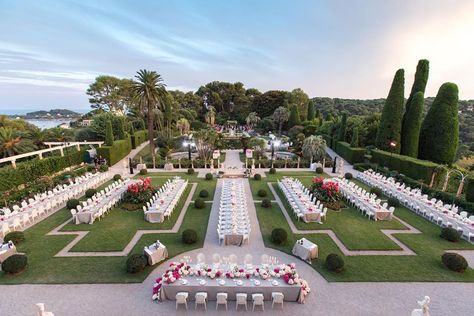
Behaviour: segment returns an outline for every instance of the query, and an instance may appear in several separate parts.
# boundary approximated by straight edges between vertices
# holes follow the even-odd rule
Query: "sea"
[[[37,126],[38,127],[42,129],[53,128],[64,123],[65,123],[69,124],[70,120],[71,119],[26,119],[26,121]]]

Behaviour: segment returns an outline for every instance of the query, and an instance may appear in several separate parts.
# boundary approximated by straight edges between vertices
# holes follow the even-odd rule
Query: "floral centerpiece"
[[[141,178],[137,181],[128,185],[127,190],[124,195],[123,200],[124,202],[122,206],[123,207],[129,210],[133,210],[140,209],[145,203],[151,199],[156,190],[153,186],[149,177],[145,178]]]
[[[324,206],[334,210],[338,210],[343,207],[344,207],[344,203],[342,201],[342,195],[340,191],[339,184],[338,182],[327,180],[322,177],[313,177],[310,191],[316,196],[316,198],[322,202]]]
[[[235,265],[231,266],[229,270],[225,271],[224,269],[216,268],[209,266],[191,266],[182,262],[172,262],[162,276],[156,279],[156,282],[153,287],[153,291],[152,300],[159,300],[163,284],[171,284],[184,277],[191,276],[207,277],[211,279],[219,278],[238,279],[250,279],[250,277],[259,278],[263,280],[272,279],[280,279],[287,284],[301,286],[299,302],[304,303],[306,297],[310,292],[310,288],[307,282],[298,275],[295,264],[282,264],[272,267],[259,267],[248,269]]]

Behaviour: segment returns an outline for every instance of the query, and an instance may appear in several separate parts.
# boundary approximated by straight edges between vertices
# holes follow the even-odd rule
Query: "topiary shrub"
[[[141,169],[139,173],[141,174],[139,175],[146,175],[147,173],[147,169]]]
[[[257,195],[260,197],[266,197],[267,195],[267,191],[266,191],[262,189],[260,189],[259,191],[258,189]]]
[[[205,179],[208,180],[212,180],[213,179],[213,175],[211,173],[207,173],[205,176]]]
[[[96,189],[92,188],[87,190],[86,191],[85,196],[88,198],[92,198],[96,193],[97,192]]]
[[[197,240],[197,233],[195,230],[191,229],[187,229],[183,231],[182,235],[182,239],[183,243],[188,244],[192,244],[196,242]]]
[[[349,180],[353,179],[353,174],[349,172],[346,172],[344,178],[345,176],[345,179]]]
[[[266,208],[270,208],[272,205],[270,200],[266,198],[264,199],[263,199],[261,204],[262,206],[262,207]]]
[[[451,242],[457,242],[459,241],[461,237],[461,233],[456,230],[456,229],[449,227],[444,227],[446,228],[442,228],[441,231],[440,237]]]
[[[19,254],[14,254],[6,259],[6,260],[2,262],[2,270],[7,274],[16,274],[21,272],[25,270],[27,265],[27,258],[25,255]]]
[[[4,241],[5,243],[11,241],[12,241],[15,246],[17,246],[22,243],[25,239],[24,232],[20,231],[14,231],[9,233],[4,237]]]
[[[258,180],[257,181],[261,180],[261,175],[257,173],[257,174],[254,175],[254,180]]]
[[[203,199],[199,198],[195,200],[194,204],[195,208],[200,209],[204,208],[205,207],[205,203]]]
[[[90,165],[89,164],[86,168],[86,171],[89,172],[95,171],[95,167]]]
[[[326,259],[326,266],[329,271],[338,273],[342,271],[344,266],[344,261],[341,256],[340,256],[337,254],[331,253],[333,254],[329,254]]]
[[[102,165],[99,167],[99,171],[102,172],[107,172],[109,168],[107,165]]]
[[[442,261],[445,266],[449,269],[453,271],[462,273],[468,268],[468,264],[465,258],[459,254],[447,252],[442,255]]]
[[[195,172],[193,168],[189,168],[187,171],[188,176],[189,175],[193,175]]]
[[[381,189],[376,187],[373,187],[370,189],[370,193],[372,193],[379,197],[383,194],[382,193]]]
[[[68,200],[66,204],[66,208],[70,210],[73,209],[75,209],[79,204],[80,203],[79,200],[75,199],[71,199],[69,200]]]
[[[276,174],[276,169],[274,168],[270,168],[269,173],[272,174]]]
[[[272,230],[271,237],[272,242],[278,245],[280,245],[286,242],[287,240],[288,235],[286,231],[282,228],[276,228]]]
[[[317,167],[316,169],[316,173],[320,174],[324,173],[324,169],[321,167]]]
[[[115,174],[113,177],[113,180],[116,181],[123,179],[121,178],[123,177],[119,174]]]
[[[142,254],[133,254],[127,259],[126,264],[127,272],[130,273],[137,273],[143,271],[148,263],[146,256]]]
[[[209,192],[206,190],[201,190],[199,194],[199,195],[201,198],[205,198],[209,196]]]
[[[390,207],[392,207],[392,206],[396,208],[400,206],[400,203],[398,199],[394,198],[388,198],[387,202]]]

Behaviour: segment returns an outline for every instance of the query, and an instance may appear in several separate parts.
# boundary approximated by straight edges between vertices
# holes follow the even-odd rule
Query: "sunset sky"
[[[138,69],[144,68],[158,71],[163,77],[169,89],[195,90],[201,85],[214,80],[244,83],[246,87],[255,87],[262,91],[277,89],[291,90],[300,86],[310,95],[361,99],[386,97],[393,75],[399,67],[406,70],[406,93],[410,90],[418,58],[425,58],[430,60],[430,75],[426,96],[434,96],[442,82],[450,81],[458,84],[461,99],[474,99],[474,1],[465,0],[443,1],[433,0],[419,1],[379,0],[367,1],[253,1],[249,0],[219,1],[46,1],[0,0],[0,113],[19,112],[36,109],[66,108],[85,112],[89,107],[85,90],[97,75],[104,74],[132,78]]]

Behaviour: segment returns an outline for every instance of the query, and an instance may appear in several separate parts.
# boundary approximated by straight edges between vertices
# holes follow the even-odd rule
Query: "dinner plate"
[[[182,285],[185,285],[189,282],[185,279],[182,279],[181,282]]]
[[[255,280],[254,283],[254,285],[259,286],[261,284],[259,280]]]
[[[226,281],[225,283],[225,280],[220,280],[219,283],[219,285],[222,285],[220,286],[225,285]]]
[[[273,286],[275,286],[279,285],[279,282],[277,280],[273,280],[272,283]]]
[[[202,280],[198,283],[201,285],[205,285],[206,283],[206,281],[204,280]]]
[[[237,285],[241,286],[242,284],[243,286],[243,281],[242,280],[238,280],[237,283]]]

